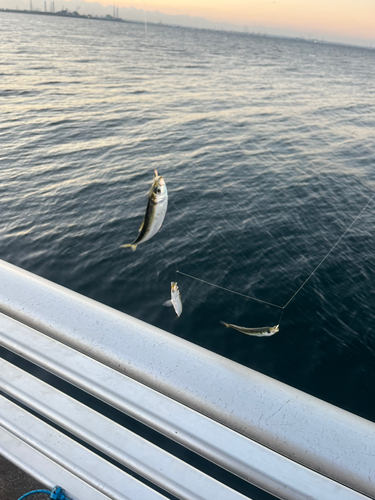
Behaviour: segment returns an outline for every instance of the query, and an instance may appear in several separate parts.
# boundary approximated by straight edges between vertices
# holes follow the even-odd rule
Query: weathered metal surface
[[[63,486],[64,494],[71,500],[80,500],[84,499],[97,500],[107,500],[110,498],[89,485],[29,445],[1,426],[0,427],[0,452],[4,457],[48,487],[51,491],[55,485]]]
[[[0,389],[9,395],[25,404],[32,409],[103,453],[119,462],[149,481],[182,500],[199,500],[212,497],[218,500],[241,500],[245,497],[161,449],[113,421],[4,360],[0,359]],[[39,440],[37,431],[28,433],[28,440]],[[79,463],[78,451],[75,451],[74,463]],[[13,423],[8,418],[8,425],[11,432]]]
[[[161,500],[166,497],[161,495],[100,457],[65,435],[12,402],[0,396],[0,426],[26,445],[32,448],[58,466],[63,468],[87,485],[87,489],[91,488],[102,496],[115,500],[131,500],[137,498],[152,500]],[[70,486],[71,478],[68,484],[64,483],[65,488]],[[27,380],[28,374],[21,375]],[[60,402],[64,404],[64,396]],[[13,376],[17,373],[12,371]]]
[[[0,344],[12,351],[149,426],[229,471],[270,493],[288,500],[296,500],[301,498],[330,499],[336,496],[346,500],[364,497],[276,453],[191,409],[88,357],[0,313]]]
[[[375,497],[375,424],[344,411],[163,331],[61,287],[4,262],[0,262],[0,311],[64,343],[158,391],[287,457],[370,497]]]

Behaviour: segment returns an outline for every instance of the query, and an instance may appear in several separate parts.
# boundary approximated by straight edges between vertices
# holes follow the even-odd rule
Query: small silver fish
[[[181,295],[178,287],[177,282],[171,282],[171,300],[166,301],[163,305],[168,306],[173,306],[176,313],[179,318],[182,312],[182,304]]]
[[[235,329],[244,334],[249,335],[260,337],[267,336],[271,336],[278,332],[279,330],[279,325],[268,327],[250,328],[237,326],[232,324],[230,324],[226,323],[222,321],[220,322],[228,328],[232,328]]]
[[[132,243],[121,245],[120,248],[130,248],[134,251],[140,243],[142,243],[148,240],[154,236],[160,228],[164,220],[166,214],[168,202],[168,197],[167,188],[163,177],[158,175],[157,170],[155,170],[155,174],[151,188],[149,192],[146,212],[141,227],[140,227],[138,236]]]

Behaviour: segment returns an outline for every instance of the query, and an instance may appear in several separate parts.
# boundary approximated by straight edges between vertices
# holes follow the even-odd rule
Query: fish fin
[[[145,221],[143,220],[141,225],[139,229],[139,234],[141,232],[144,226]]]
[[[168,300],[164,302],[163,305],[164,306],[165,306],[169,307],[173,305],[171,300]]]
[[[229,324],[223,321],[220,321],[220,323],[222,323],[225,327],[229,328],[231,326]]]
[[[123,244],[125,245],[121,245],[120,248],[130,248],[134,251],[136,250],[137,246],[136,244]]]

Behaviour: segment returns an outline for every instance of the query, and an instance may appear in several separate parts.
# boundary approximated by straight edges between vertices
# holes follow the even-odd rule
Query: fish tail
[[[130,248],[134,251],[136,250],[137,246],[136,244],[123,244],[125,245],[121,245],[120,248]]]
[[[220,323],[222,323],[225,327],[229,328],[231,326],[229,324],[223,321],[220,321]]]

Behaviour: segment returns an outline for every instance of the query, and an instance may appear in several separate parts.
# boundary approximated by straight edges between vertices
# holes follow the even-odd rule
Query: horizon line
[[[282,39],[294,41],[302,41],[308,43],[314,43],[318,44],[343,46],[353,48],[360,48],[368,50],[373,50],[375,49],[372,45],[375,42],[369,42],[370,45],[365,45],[346,42],[332,41],[316,38],[306,38],[302,36],[281,35],[271,34],[265,32],[260,33],[247,31],[246,28],[250,30],[251,27],[243,26],[241,32],[240,25],[238,30],[234,29],[229,29],[209,27],[202,27],[188,26],[160,21],[159,22],[151,21],[147,21],[148,25],[169,27],[173,28],[175,27],[194,30],[222,32],[248,36],[269,38]],[[80,14],[76,11],[70,12],[67,9],[56,12],[51,12],[36,10],[0,8],[0,12],[4,12],[24,14],[53,16],[62,17],[76,18],[105,21],[110,22],[120,22],[144,25],[144,21],[123,19],[119,17],[114,17],[110,15],[101,16],[86,14]],[[137,9],[133,7],[133,9],[143,12],[160,12],[158,11],[147,11],[143,9]],[[192,19],[196,17],[186,14],[182,16]],[[166,16],[173,17],[178,17],[167,14],[161,13]],[[207,22],[212,23],[214,22],[203,18]],[[220,23],[229,25],[231,23]],[[120,7],[126,9],[126,7]]]

